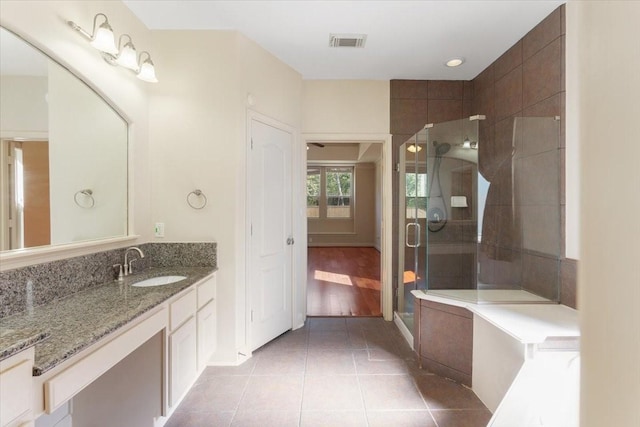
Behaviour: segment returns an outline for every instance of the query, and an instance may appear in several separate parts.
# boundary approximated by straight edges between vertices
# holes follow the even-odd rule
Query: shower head
[[[438,144],[437,142],[434,142],[437,157],[440,157],[447,153],[450,150],[451,146],[449,143],[442,143]]]

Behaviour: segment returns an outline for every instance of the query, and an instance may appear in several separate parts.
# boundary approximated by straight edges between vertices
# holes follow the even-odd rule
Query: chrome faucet
[[[133,259],[130,262],[128,259],[128,255],[130,251],[137,251],[140,256],[140,259],[144,258],[145,256],[142,250],[137,247],[131,247],[125,250],[124,263],[123,268],[124,266],[124,276],[125,276],[133,274],[133,262],[137,260]]]

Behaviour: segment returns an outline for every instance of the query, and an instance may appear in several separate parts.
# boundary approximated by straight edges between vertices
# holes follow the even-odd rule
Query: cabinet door
[[[215,350],[217,337],[216,334],[216,311],[215,300],[211,301],[199,311],[197,315],[198,353],[198,371],[204,369],[208,360]]]
[[[12,366],[6,368],[5,364],[0,365],[0,425],[4,427],[18,425],[23,421],[28,421],[31,409],[32,395],[32,368],[33,362],[28,359],[19,362]]]
[[[196,340],[197,334],[195,317],[191,317],[190,319],[174,332],[170,335],[170,376],[169,403],[171,407],[177,404],[188,388],[196,378],[197,374],[197,353]]]

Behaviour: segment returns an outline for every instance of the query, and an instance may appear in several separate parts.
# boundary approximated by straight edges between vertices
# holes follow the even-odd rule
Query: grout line
[[[360,376],[358,373],[357,365],[355,359],[355,355],[353,351],[351,351],[352,362],[354,367],[355,375],[358,386],[361,401],[363,410],[365,415],[365,419],[367,427],[369,427],[369,419],[368,412],[362,389],[362,386],[360,380]]]
[[[231,426],[237,415],[239,408],[239,407],[243,400],[246,394],[250,381],[251,383],[252,374],[248,374],[250,375],[247,375],[248,379],[246,384],[243,389],[241,396],[234,410],[233,411],[233,415],[229,423],[229,426]],[[252,371],[252,373],[255,368],[255,363],[251,371]]]
[[[426,400],[423,394],[418,386],[416,379],[413,374],[409,374],[409,376],[412,380],[412,382],[415,388],[420,396],[426,407],[428,412],[434,423],[435,427],[439,427],[439,425],[436,420],[432,412],[432,410],[430,406]]]
[[[304,395],[306,387],[307,372],[307,368],[309,361],[309,345],[310,331],[311,325],[309,325],[309,328],[306,333],[307,337],[306,336],[306,341],[307,345],[306,346],[305,363],[303,371],[302,380],[302,384],[300,404],[300,409],[299,413],[298,426],[302,425],[303,408],[304,400]]]

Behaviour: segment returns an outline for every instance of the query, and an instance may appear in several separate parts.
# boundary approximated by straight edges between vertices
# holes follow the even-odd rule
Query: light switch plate
[[[156,223],[155,224],[155,230],[154,228],[155,237],[164,237],[165,235],[165,224],[160,222]]]

